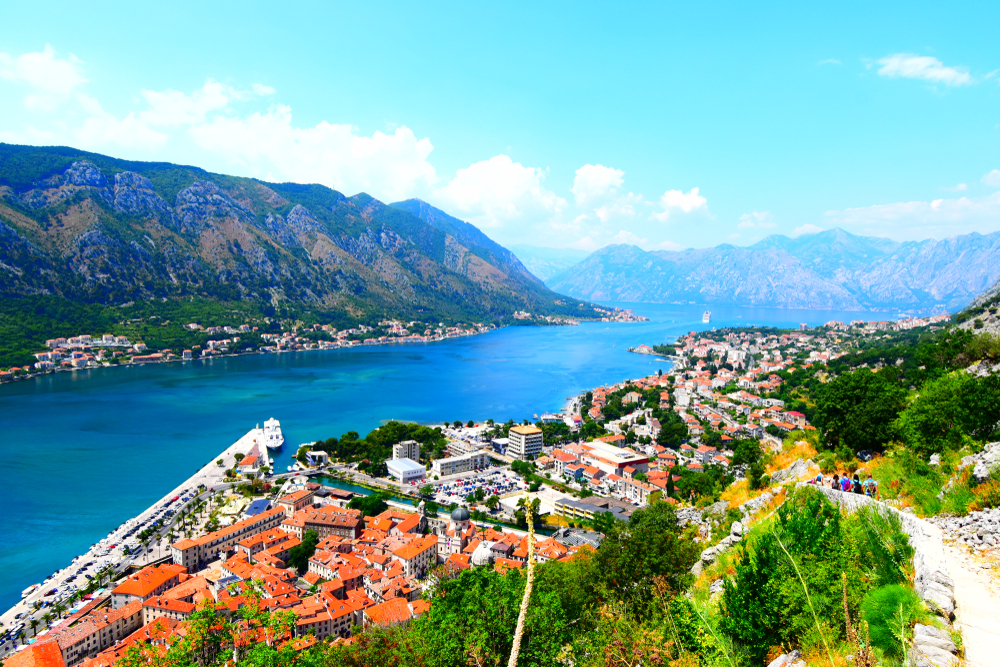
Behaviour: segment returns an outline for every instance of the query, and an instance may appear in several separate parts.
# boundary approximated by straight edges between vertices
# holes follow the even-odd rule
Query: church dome
[[[467,509],[463,507],[457,507],[451,514],[451,520],[454,522],[460,522],[469,521],[470,515]]]

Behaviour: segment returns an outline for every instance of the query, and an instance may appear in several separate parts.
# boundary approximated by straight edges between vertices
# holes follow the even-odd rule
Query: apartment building
[[[488,453],[481,451],[471,453],[453,457],[447,457],[433,461],[432,466],[432,472],[440,477],[457,474],[488,467],[490,458]]]
[[[412,440],[408,440],[397,443],[392,446],[393,452],[392,459],[409,459],[413,461],[419,461],[421,446],[417,441]]]
[[[530,460],[535,458],[542,452],[543,438],[542,430],[534,426],[524,425],[511,427],[509,434],[509,442],[506,453],[509,457],[522,460]]]
[[[278,527],[287,516],[284,507],[276,507],[199,538],[182,540],[171,545],[171,552],[174,563],[183,566],[192,572],[201,569],[203,565],[217,558],[220,554],[234,549],[237,543],[246,538]]]

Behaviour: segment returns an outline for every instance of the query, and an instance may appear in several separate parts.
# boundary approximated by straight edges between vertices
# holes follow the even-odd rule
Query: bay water
[[[190,362],[75,371],[0,386],[0,467],[0,607],[6,608],[19,599],[20,591],[65,565],[120,524],[148,507],[254,426],[271,417],[279,419],[287,442],[274,467],[283,472],[299,444],[355,431],[363,435],[390,419],[422,422],[522,419],[561,409],[568,398],[593,387],[668,369],[669,365],[648,356],[627,353],[627,347],[664,342],[687,332],[722,326],[760,325],[786,327],[821,324],[832,319],[892,319],[891,314],[714,307],[710,324],[702,324],[703,305],[614,304],[631,308],[651,321],[635,323],[586,323],[570,327],[511,327],[483,335],[426,344],[391,345],[335,350],[252,355]]]

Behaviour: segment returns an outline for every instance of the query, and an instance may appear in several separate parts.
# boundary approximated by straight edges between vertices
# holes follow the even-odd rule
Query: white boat
[[[710,323],[711,311],[704,311],[702,319],[703,323]]]
[[[35,584],[22,591],[21,595],[22,599],[27,597],[36,590],[37,590],[40,584]]]
[[[269,449],[279,449],[284,443],[284,437],[281,430],[279,421],[273,418],[271,418],[264,423],[263,434],[265,446]]]

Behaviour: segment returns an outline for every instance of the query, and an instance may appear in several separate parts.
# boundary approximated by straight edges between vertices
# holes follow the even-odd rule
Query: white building
[[[397,443],[393,445],[393,459],[409,459],[412,461],[419,461],[420,457],[420,444],[413,440],[408,440]]]
[[[423,479],[426,475],[426,470],[424,466],[408,458],[398,458],[385,461],[389,475],[393,477],[402,483],[408,483]]]
[[[432,462],[432,472],[440,477],[467,472],[478,469],[485,468],[489,465],[489,457],[488,453],[481,451],[477,451],[471,453],[458,456],[439,459]]]
[[[522,460],[527,460],[536,458],[542,452],[543,438],[542,432],[538,427],[527,425],[529,426],[515,426],[510,429],[509,436],[509,443],[506,454],[510,457]]]

